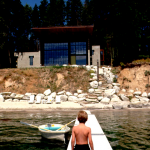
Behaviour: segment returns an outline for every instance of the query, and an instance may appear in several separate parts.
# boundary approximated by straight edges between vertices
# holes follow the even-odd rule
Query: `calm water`
[[[40,125],[48,123],[56,123],[65,124],[76,118],[77,111],[73,111],[71,112],[67,111],[67,112],[28,112],[0,112],[0,150],[29,150],[67,150],[66,146],[63,142],[55,140],[47,140],[42,138],[40,134],[36,128],[32,128],[28,126],[20,124],[20,121],[25,122],[36,125]],[[91,111],[97,118],[113,149],[114,150],[150,150],[150,110],[143,110],[137,109],[139,110],[129,110],[107,111]],[[69,125],[72,129],[73,123]],[[69,136],[72,134],[70,130]],[[3,120],[5,119],[11,119],[9,120]]]

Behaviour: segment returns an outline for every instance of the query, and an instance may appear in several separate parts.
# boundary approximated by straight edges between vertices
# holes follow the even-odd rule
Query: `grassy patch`
[[[140,59],[132,61],[133,64],[139,64],[150,63],[150,58],[145,58],[147,59],[142,58],[144,59]]]

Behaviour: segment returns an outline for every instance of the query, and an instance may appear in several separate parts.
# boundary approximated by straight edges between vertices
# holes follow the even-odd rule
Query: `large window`
[[[68,43],[44,43],[44,65],[46,66],[53,65],[57,65],[57,64],[59,65],[68,64]]]
[[[71,42],[70,45],[71,59],[71,64],[84,65],[86,65],[86,52],[87,54],[86,47],[86,42]]]

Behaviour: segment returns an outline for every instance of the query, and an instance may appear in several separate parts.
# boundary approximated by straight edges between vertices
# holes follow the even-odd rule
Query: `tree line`
[[[9,63],[5,65],[10,66],[14,51],[19,52],[35,50],[35,37],[32,31],[33,26],[34,27],[66,26],[87,25],[94,25],[94,29],[92,39],[92,45],[100,45],[103,50],[104,48],[105,56],[105,64],[110,64],[110,58],[113,64],[117,65],[121,62],[130,62],[135,59],[149,57],[149,44],[150,36],[149,32],[150,14],[150,4],[145,0],[141,1],[131,0],[107,0],[103,1],[99,0],[85,0],[83,4],[80,0],[66,0],[68,1],[60,0],[41,0],[39,7],[35,4],[33,8],[27,4],[23,6],[20,0],[1,0],[0,3],[0,51],[1,51],[0,64],[2,64],[2,59],[5,55]]]

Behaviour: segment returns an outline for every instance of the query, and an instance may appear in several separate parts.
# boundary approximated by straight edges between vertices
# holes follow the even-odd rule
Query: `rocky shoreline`
[[[150,107],[150,93],[142,92],[138,90],[138,88],[131,90],[131,89],[127,91],[125,89],[121,89],[119,83],[114,83],[115,79],[117,80],[117,76],[111,72],[111,68],[109,67],[105,67],[99,68],[98,73],[99,71],[99,82],[97,82],[97,66],[82,66],[86,68],[86,70],[91,72],[91,79],[89,82],[89,89],[87,93],[82,93],[82,89],[78,89],[76,93],[71,93],[68,91],[61,91],[57,93],[55,92],[52,93],[50,89],[48,89],[42,93],[33,93],[19,94],[8,92],[4,92],[0,93],[0,110],[23,110],[27,109],[32,110],[40,109],[45,110],[57,110],[61,109],[65,110],[80,109],[99,109],[103,110],[107,109],[111,110],[116,109],[128,109],[141,108],[145,108],[149,109]],[[34,99],[33,103],[29,103],[31,95],[34,95]],[[37,97],[40,97],[40,102],[37,103]],[[51,97],[51,101],[49,104],[48,101],[49,97]],[[81,67],[76,65],[75,65],[71,67]],[[56,96],[58,98],[59,96],[59,101],[56,100]]]

